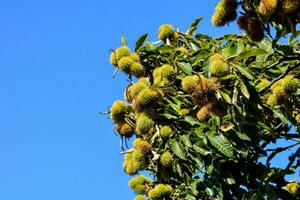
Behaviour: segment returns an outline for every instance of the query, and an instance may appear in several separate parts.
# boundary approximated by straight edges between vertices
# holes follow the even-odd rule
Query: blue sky
[[[133,47],[135,40],[141,35],[148,32],[151,40],[155,40],[158,25],[165,23],[170,23],[185,30],[194,19],[201,16],[207,18],[200,26],[200,32],[215,36],[238,31],[234,25],[220,29],[213,27],[210,23],[210,17],[213,12],[216,0],[204,1],[198,0],[174,1],[142,0],[117,0],[113,1],[95,0],[35,0],[23,1],[19,0],[1,1],[0,14],[0,64],[1,68],[0,83],[0,199],[7,200],[17,200],[21,199],[30,200],[63,200],[70,199],[74,200],[125,199],[132,199],[134,195],[128,188],[129,177],[123,171],[121,166],[122,158],[119,154],[119,139],[114,135],[111,121],[105,116],[97,114],[101,111],[106,111],[109,105],[115,100],[123,97],[123,90],[127,83],[124,75],[120,73],[116,78],[112,79],[114,68],[108,63],[109,49],[120,46],[120,36],[126,36],[129,46]]]

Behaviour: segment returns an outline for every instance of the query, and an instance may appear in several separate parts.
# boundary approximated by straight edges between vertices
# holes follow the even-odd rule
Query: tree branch
[[[273,149],[268,149],[265,151],[273,151],[267,159],[266,163],[269,167],[270,162],[277,154],[282,152],[286,150],[291,148],[300,144],[298,141],[297,143],[284,147],[280,147]]]
[[[300,59],[299,55],[298,57],[284,57],[280,59],[274,63],[265,68],[262,72],[263,73],[264,73],[269,70],[276,66],[282,62],[290,61],[295,60],[300,60]]]
[[[300,156],[300,147],[299,147],[296,152],[289,157],[290,162],[288,164],[285,169],[285,170],[289,170],[292,165],[294,162],[296,158]]]
[[[288,68],[285,72],[285,73],[281,75],[276,78],[267,86],[259,93],[264,93],[276,82],[284,77],[290,72],[294,70],[300,66],[300,62],[298,63],[292,67]]]

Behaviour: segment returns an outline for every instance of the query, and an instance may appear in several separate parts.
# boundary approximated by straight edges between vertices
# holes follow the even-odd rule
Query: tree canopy
[[[124,157],[123,168],[128,175],[136,175],[129,181],[129,186],[137,195],[136,200],[150,199],[154,200],[173,199],[299,199],[299,183],[287,179],[288,175],[299,173],[300,159],[300,108],[299,104],[300,90],[299,74],[300,64],[300,48],[296,28],[300,14],[299,0],[275,0],[247,1],[221,0],[211,21],[216,25],[221,26],[236,19],[240,11],[237,23],[247,34],[236,35],[230,34],[215,38],[195,32],[202,19],[196,19],[187,31],[183,32],[169,24],[160,25],[157,35],[160,41],[152,42],[147,40],[147,34],[141,36],[136,42],[134,52],[129,49],[123,37],[121,46],[111,52],[110,63],[116,67],[116,71],[122,71],[128,75],[129,85],[125,88],[124,99],[115,101],[109,110],[110,116],[115,124],[115,132],[120,136],[122,143],[121,147]],[[289,150],[293,150],[285,161],[286,167],[278,167],[271,164],[274,157]],[[278,39],[291,32],[290,40],[284,44],[279,44]],[[278,140],[287,140],[287,146],[275,146]],[[132,148],[125,148],[123,143],[128,141],[133,138]],[[148,172],[151,178],[141,175],[142,170]],[[270,27],[275,27],[275,38],[271,34]]]

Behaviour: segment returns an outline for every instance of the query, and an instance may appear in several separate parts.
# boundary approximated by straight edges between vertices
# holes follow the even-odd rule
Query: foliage
[[[286,35],[288,33],[293,33],[293,38],[299,35],[299,31],[295,28],[300,21],[300,0],[243,0],[239,1],[235,0],[221,0],[216,6],[214,15],[213,15],[211,20],[214,25],[218,26],[222,26],[236,20],[239,27],[245,31],[252,41],[261,41],[264,37],[265,34],[271,36],[272,29],[270,28],[272,27],[276,29],[276,33],[274,41],[275,42],[282,36]]]
[[[201,34],[195,34],[196,26],[202,19],[197,19],[185,33],[173,29],[171,25],[160,26],[158,37],[162,40],[158,42],[147,41],[147,33],[136,41],[135,53],[131,53],[123,39],[123,46],[112,52],[111,58],[115,57],[111,63],[118,69],[127,74],[130,83],[125,90],[125,101],[116,101],[110,109],[110,115],[116,126],[115,130],[119,133],[122,141],[127,140],[134,135],[135,139],[132,148],[124,149],[125,158],[123,166],[126,173],[133,175],[145,170],[152,175],[153,181],[140,175],[132,179],[129,185],[138,195],[135,199],[186,199],[190,200],[205,199],[295,199],[299,196],[299,183],[286,179],[287,175],[295,174],[300,164],[299,132],[300,128],[300,85],[299,81],[300,61],[299,42],[291,40],[287,45],[277,44],[267,38],[258,43],[246,36],[229,34],[219,38],[214,38]],[[278,154],[292,149],[296,148],[286,160],[287,165],[282,168],[272,166],[271,161]],[[290,146],[270,148],[270,144],[274,144],[281,139],[287,140]],[[138,63],[144,73],[133,73],[132,63]],[[126,124],[127,130],[122,132],[118,126]],[[237,6],[232,5],[235,9],[228,9],[234,13]],[[124,57],[128,65],[124,69]],[[222,0],[223,4],[233,1]],[[296,132],[290,133],[293,126]],[[243,8],[246,1],[242,1]],[[126,131],[131,128],[135,131]]]

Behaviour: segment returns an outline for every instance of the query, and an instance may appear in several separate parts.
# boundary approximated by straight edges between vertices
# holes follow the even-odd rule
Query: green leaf
[[[234,155],[233,148],[230,142],[221,134],[216,132],[211,131],[207,133],[207,136],[211,144],[223,154],[228,157],[231,157],[231,159]]]
[[[277,51],[284,55],[289,56],[289,55],[293,55],[294,54],[294,50],[291,46],[285,45],[281,45],[281,46],[277,48]]]
[[[173,115],[168,113],[164,113],[159,115],[162,116],[168,119],[177,119],[179,118],[175,115]]]
[[[139,48],[143,45],[148,36],[148,33],[147,33],[143,35],[136,41],[135,47],[135,51],[137,52]]]
[[[221,91],[220,89],[219,93],[220,93],[222,97],[227,103],[232,104],[232,102],[230,97],[225,91]]]
[[[233,61],[236,62],[247,59],[247,58],[259,55],[263,55],[268,53],[268,52],[262,49],[258,48],[257,49],[251,50],[248,51],[244,53],[239,55],[240,56],[235,57]]]
[[[260,45],[261,43],[260,48],[264,50],[270,54],[273,53],[273,50],[271,41],[268,39],[267,38],[263,39],[260,43]]]
[[[197,18],[190,26],[188,30],[186,32],[187,35],[192,36],[195,32],[197,29],[198,24],[203,20],[202,16],[201,18]]]
[[[230,44],[222,50],[222,54],[226,57],[228,58],[229,57],[233,57],[238,55],[242,53],[245,47],[243,41],[239,40],[241,41],[235,42],[228,43]]]
[[[184,147],[179,142],[175,140],[171,140],[169,143],[170,146],[174,154],[181,159],[186,160],[186,153]]]
[[[177,64],[180,68],[185,74],[190,75],[192,72],[193,71],[192,67],[189,63],[183,62],[177,62]]]
[[[207,155],[211,154],[211,152],[195,144],[194,143],[193,148],[197,153],[198,153],[202,155]]]
[[[249,136],[244,133],[243,133],[236,131],[237,136],[242,140],[249,141],[251,141],[251,137],[250,139]]]
[[[226,180],[227,184],[232,185],[236,183],[237,182],[233,179],[235,178],[230,177],[226,178]]]
[[[292,34],[289,39],[288,42],[289,44],[293,42],[293,40],[297,38],[299,35],[300,37],[300,30],[298,31],[295,32],[297,33]]]
[[[274,116],[279,118],[283,123],[288,124],[289,120],[282,114],[284,113],[282,113],[278,110],[273,110]]]
[[[236,104],[236,103],[238,100],[238,91],[236,83],[234,86],[233,94],[232,103],[235,104]]]
[[[192,144],[190,140],[189,135],[182,135],[181,138],[181,140],[185,146],[190,147],[192,147]]]
[[[235,66],[239,71],[239,72],[248,78],[248,79],[253,80],[254,78],[254,77],[251,71],[247,68],[243,66],[239,65],[235,65]]]
[[[206,136],[202,130],[202,128],[196,128],[194,131],[194,132],[197,136],[203,140],[204,144],[207,144],[207,140]]]
[[[240,90],[244,96],[248,99],[250,98],[250,94],[247,88],[247,87],[243,81],[241,80],[239,84]]]
[[[213,189],[212,189],[208,187],[206,187],[205,191],[207,195],[212,196],[214,195]]]
[[[200,123],[199,122],[197,119],[190,116],[186,116],[184,119],[184,120],[193,126]]]
[[[157,47],[155,42],[150,42],[146,41],[145,44],[145,49],[148,51],[152,51],[156,49],[156,47]]]
[[[193,196],[189,194],[185,196],[185,199],[188,200],[195,200],[197,199]]]

